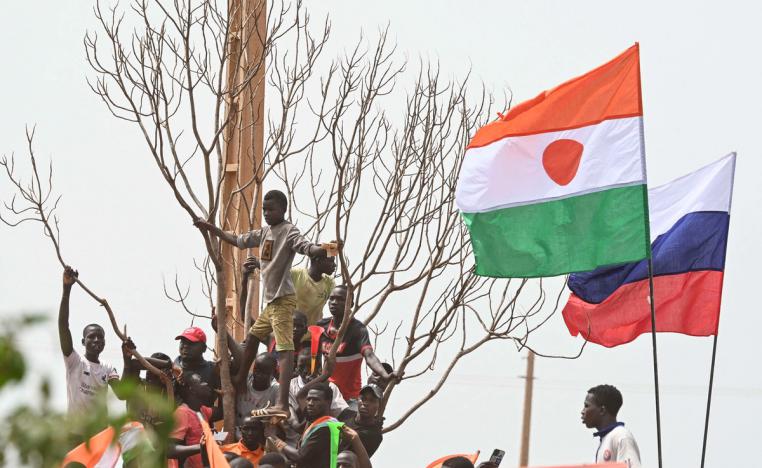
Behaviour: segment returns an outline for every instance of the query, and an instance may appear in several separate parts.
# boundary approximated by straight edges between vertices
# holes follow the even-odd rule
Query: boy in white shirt
[[[97,398],[104,396],[107,385],[112,387],[118,399],[125,399],[112,384],[119,382],[119,374],[113,366],[100,361],[99,357],[105,346],[105,333],[102,327],[96,324],[87,325],[83,331],[83,337],[81,341],[85,348],[85,353],[83,357],[73,349],[73,341],[69,326],[69,298],[72,286],[76,282],[78,273],[67,265],[63,275],[63,293],[60,306],[58,321],[60,344],[66,366],[66,372],[68,407],[69,413],[83,413],[89,410],[95,403]]]
[[[640,456],[638,446],[632,434],[624,426],[624,422],[617,422],[617,414],[623,403],[622,394],[612,385],[599,385],[588,390],[581,415],[582,422],[589,428],[597,429],[593,436],[600,438],[600,442],[596,455],[596,463],[609,463],[622,462],[627,464],[629,468],[641,468]]]

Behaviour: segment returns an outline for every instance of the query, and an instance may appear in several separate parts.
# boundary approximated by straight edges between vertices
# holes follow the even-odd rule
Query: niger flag
[[[469,144],[461,167],[456,193],[456,201],[471,235],[477,275],[495,277],[541,277],[594,269],[599,266],[640,260],[649,256],[646,215],[646,184],[642,130],[642,113],[638,46],[635,45],[609,62],[512,108],[506,115],[480,129]]]

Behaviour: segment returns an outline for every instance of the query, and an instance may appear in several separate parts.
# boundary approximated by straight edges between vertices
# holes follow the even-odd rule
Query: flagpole
[[[705,423],[702,446],[701,464],[700,467],[704,468],[706,451],[708,436],[708,430],[710,414],[711,403],[713,391],[713,381],[715,369],[716,352],[718,339],[719,317],[718,318],[718,322],[713,339],[713,345],[711,361],[709,384],[705,419]],[[732,195],[734,187],[735,163],[735,158],[733,164],[729,203],[728,206],[728,213],[730,213],[732,202]],[[724,259],[727,255],[727,239],[726,241],[723,256]],[[732,152],[733,157],[736,158],[736,152]],[[724,276],[723,274],[722,282],[724,287]]]
[[[661,432],[660,409],[660,398],[658,372],[656,329],[655,304],[654,296],[653,273],[653,261],[649,255],[648,263],[649,279],[650,301],[651,316],[652,338],[653,364],[654,375],[655,393],[656,420],[657,438],[658,464],[659,468],[662,468],[662,455]]]
[[[648,267],[652,338],[653,368],[654,375],[657,442],[658,467],[662,468],[662,451],[661,430],[660,407],[657,352],[656,333],[656,322],[654,293],[652,249],[651,243],[649,207],[647,183],[647,175],[645,155],[645,144],[643,115],[642,88],[639,54],[639,43],[635,42],[638,48],[638,91],[639,109],[641,113],[640,126],[641,151],[642,173],[646,186],[644,193],[645,223],[645,233],[647,241],[648,255]]]
[[[701,461],[701,468],[704,468],[707,443],[709,421],[710,415],[710,411],[713,389],[713,382],[715,367],[715,362],[717,346],[717,341],[718,335],[714,334],[710,373],[708,395],[706,409],[705,424],[703,438]]]

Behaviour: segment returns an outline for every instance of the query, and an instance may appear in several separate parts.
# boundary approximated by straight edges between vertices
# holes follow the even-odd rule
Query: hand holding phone
[[[498,449],[494,449],[490,458],[489,461],[491,463],[497,468],[500,464],[505,454],[505,451]]]

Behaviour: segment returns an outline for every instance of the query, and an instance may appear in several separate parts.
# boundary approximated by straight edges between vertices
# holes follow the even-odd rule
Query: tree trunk
[[[227,279],[225,269],[221,262],[217,262],[215,267],[217,283],[216,292],[216,312],[220,328],[216,336],[216,347],[219,358],[219,367],[222,391],[224,431],[228,432],[228,441],[232,441],[235,433],[235,406],[236,400],[234,387],[232,383],[230,371],[230,355],[228,351],[227,336],[227,315],[226,298],[227,292],[226,285]]]

